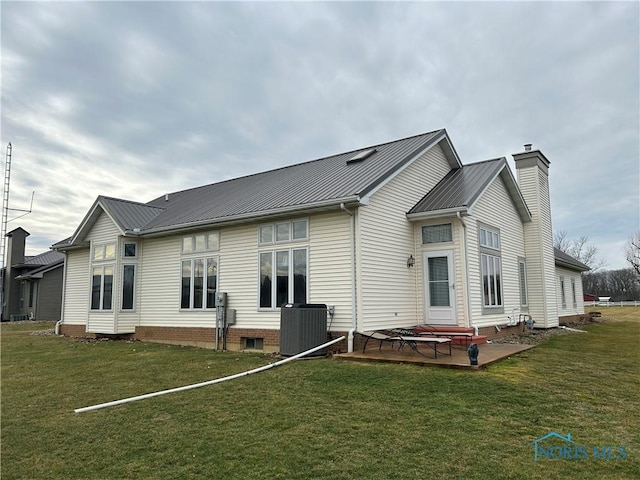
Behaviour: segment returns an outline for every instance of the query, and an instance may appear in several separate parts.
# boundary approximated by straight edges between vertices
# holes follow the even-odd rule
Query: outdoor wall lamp
[[[407,260],[407,267],[410,268],[414,266],[415,264],[415,259],[411,253]]]

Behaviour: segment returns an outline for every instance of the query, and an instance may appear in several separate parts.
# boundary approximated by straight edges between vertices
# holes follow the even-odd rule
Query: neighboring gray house
[[[25,256],[26,237],[31,234],[20,227],[7,233],[7,265],[3,273],[3,308],[2,317],[3,321],[28,319],[35,320],[42,320],[59,321],[61,317],[62,290],[64,255],[55,251],[48,251],[35,256]]]
[[[280,306],[285,303],[325,303],[336,309],[330,324],[331,333],[348,335],[348,349],[352,349],[354,332],[423,324],[464,326],[487,334],[527,312],[540,328],[555,327],[559,321],[557,261],[552,242],[551,209],[548,182],[549,161],[541,152],[526,146],[525,151],[514,155],[518,180],[514,177],[504,157],[463,166],[445,130],[438,130],[287,167],[159,196],[146,204],[99,196],[71,237],[52,247],[65,254],[65,286],[61,332],[69,335],[130,334],[143,340],[213,346],[215,320],[214,293],[219,290],[228,293],[228,307],[236,311],[236,324],[229,329],[228,348],[239,349],[258,346],[267,351],[279,350]],[[582,294],[573,311],[582,312]]]

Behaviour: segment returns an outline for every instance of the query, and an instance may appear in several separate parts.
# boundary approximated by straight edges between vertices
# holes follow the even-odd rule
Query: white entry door
[[[456,325],[455,306],[455,291],[453,261],[453,250],[441,250],[437,251],[424,252],[423,259],[424,270],[425,300],[425,324],[443,324]]]

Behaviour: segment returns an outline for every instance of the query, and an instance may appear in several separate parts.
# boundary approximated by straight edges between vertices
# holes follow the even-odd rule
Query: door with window
[[[425,295],[425,324],[441,325],[456,325],[455,306],[455,291],[453,261],[453,250],[441,250],[437,251],[424,252],[423,256]]]

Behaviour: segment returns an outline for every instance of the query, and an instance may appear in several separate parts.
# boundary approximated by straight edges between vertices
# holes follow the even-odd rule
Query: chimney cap
[[[524,151],[526,152],[530,152],[532,149],[532,144],[530,143],[526,143],[528,144],[524,144]]]

